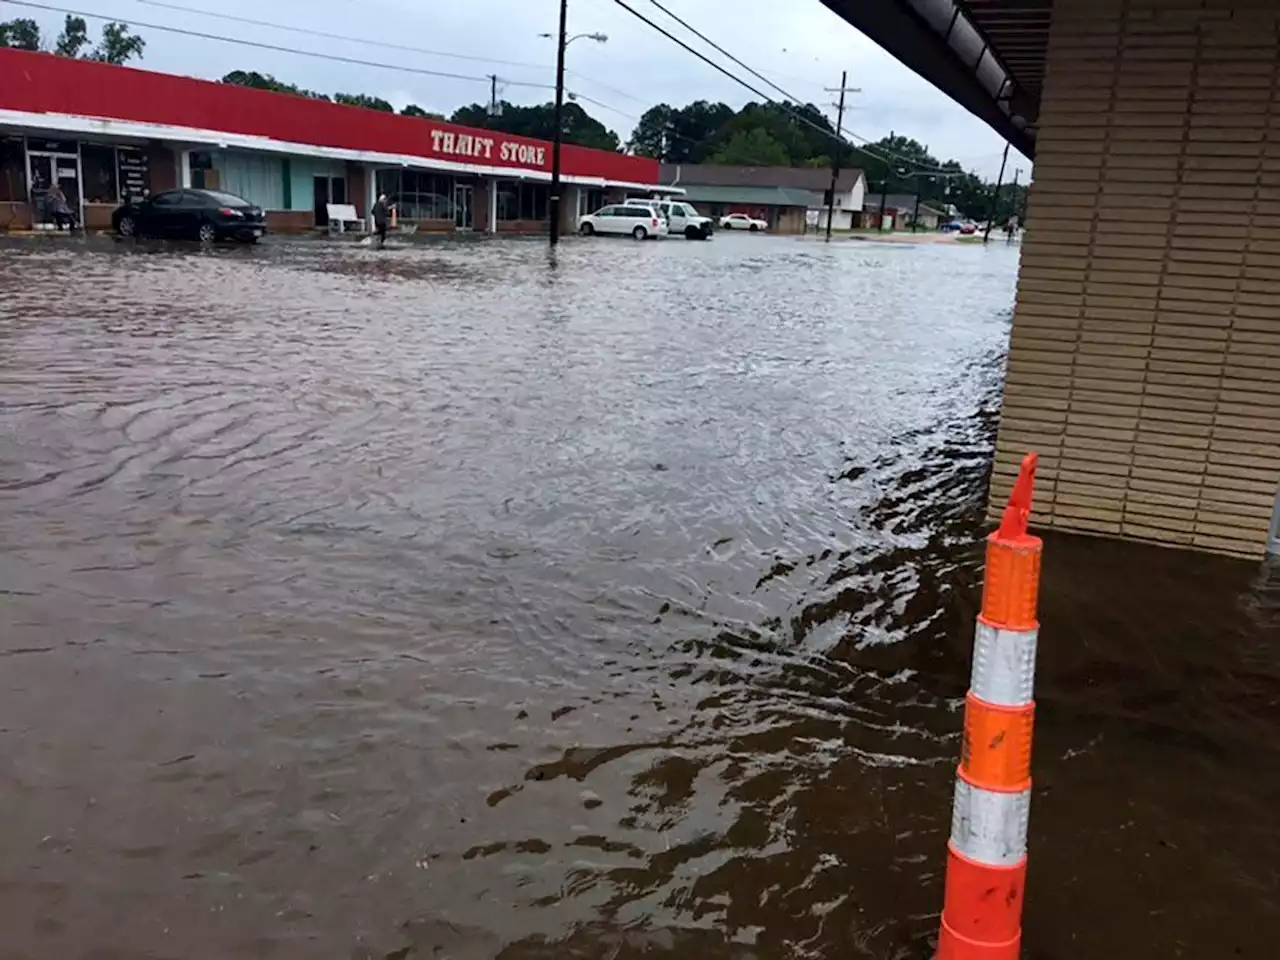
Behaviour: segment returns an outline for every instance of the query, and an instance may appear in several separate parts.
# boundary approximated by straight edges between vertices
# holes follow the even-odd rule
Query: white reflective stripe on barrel
[[[1029,819],[1030,790],[1014,793],[1000,793],[975,787],[959,776],[956,782],[951,839],[956,851],[971,860],[992,866],[1009,867],[1017,865],[1026,855],[1026,838]]]
[[[1000,629],[989,625],[979,619],[976,624],[970,692],[984,702],[998,706],[1022,707],[1033,702],[1035,666],[1038,630],[1020,631]]]

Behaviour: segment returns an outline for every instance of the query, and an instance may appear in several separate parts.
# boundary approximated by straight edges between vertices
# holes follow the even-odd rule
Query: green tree
[[[142,38],[131,33],[127,25],[114,21],[103,26],[101,42],[88,53],[83,52],[90,44],[85,18],[67,15],[61,32],[55,41],[53,51],[56,55],[73,59],[88,59],[120,65],[135,57],[141,58],[146,44]],[[34,51],[41,50],[41,37],[38,24],[32,20],[23,19],[0,23],[0,48],[5,46]]]
[[[628,142],[628,148],[636,155],[665,161],[670,159],[667,144],[668,132],[672,127],[672,117],[675,112],[670,105],[664,103],[648,108],[641,117]]]
[[[491,114],[488,105],[476,103],[456,110],[450,118],[451,122],[469,126],[484,128],[513,135],[548,140],[553,139],[555,130],[554,105],[550,103],[526,107],[514,105],[503,101],[497,115]],[[564,104],[563,142],[616,152],[620,146],[618,135],[590,116],[578,103],[571,102]]]
[[[427,119],[444,120],[443,115],[427,111],[415,104],[408,104],[400,112],[401,116],[406,116]]]
[[[31,51],[39,51],[41,47],[40,29],[38,23],[31,19],[22,18],[0,23],[0,47],[8,47]]]
[[[141,59],[146,44],[144,39],[130,32],[126,23],[111,22],[104,25],[101,40],[89,58],[97,61],[120,65],[135,57]],[[68,17],[67,27],[70,27],[72,18]],[[83,28],[83,19],[79,23]]]
[[[703,163],[724,144],[725,137],[722,132],[725,125],[735,117],[735,111],[726,104],[696,101],[683,108],[676,109],[667,104],[660,104],[647,110],[642,116],[629,141],[629,146],[634,153],[672,163]]]
[[[63,30],[55,42],[54,53],[60,56],[76,59],[80,57],[80,51],[91,43],[87,34],[86,21],[81,17],[66,15]]]
[[[363,94],[354,94],[338,93],[333,96],[333,101],[340,104],[383,112],[394,113],[394,108],[387,100]]]
[[[277,80],[274,76],[261,74],[255,71],[235,70],[222,77],[220,82],[225,84],[242,86],[301,96],[309,99],[330,100],[328,95],[300,88],[294,85]]]
[[[762,128],[737,131],[728,141],[709,161],[714,164],[731,165],[781,166],[791,166],[790,157],[785,146]]]
[[[854,162],[863,169],[872,193],[916,193],[918,173],[939,168],[939,161],[929,153],[928,149],[913,139],[898,136],[892,133],[887,137],[854,151]],[[944,190],[943,182],[925,179],[919,183],[923,200],[933,199]]]

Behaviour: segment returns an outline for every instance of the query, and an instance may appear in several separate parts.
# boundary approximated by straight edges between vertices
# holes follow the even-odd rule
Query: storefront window
[[[25,202],[27,198],[25,182],[25,152],[23,140],[19,138],[0,138],[0,201],[13,202]]]
[[[409,170],[379,170],[376,176],[376,188],[379,195],[385,194],[390,202],[398,204],[398,218],[408,220],[452,220],[454,216],[454,177]]]
[[[502,221],[513,221],[519,219],[519,200],[518,183],[508,182],[498,182],[497,187],[497,220]]]
[[[205,188],[216,189],[222,186],[220,178],[214,168],[213,156],[211,152],[205,151],[192,151],[189,155],[190,179],[190,186],[194,188]]]
[[[116,151],[114,147],[83,143],[81,153],[84,198],[87,203],[100,204],[116,204],[119,199],[116,179],[117,175]]]
[[[402,171],[395,169],[384,169],[376,171],[375,179],[375,196],[386,196],[390,202],[396,202],[401,193],[401,177]]]
[[[497,195],[498,221],[528,220],[533,221],[546,220],[548,216],[549,198],[549,187],[545,183],[509,182],[499,182]]]
[[[549,188],[546,184],[532,183],[522,183],[520,199],[520,219],[525,220],[539,221],[548,219],[549,193]]]

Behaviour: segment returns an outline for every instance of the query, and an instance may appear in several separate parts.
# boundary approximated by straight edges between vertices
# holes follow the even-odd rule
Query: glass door
[[[29,154],[29,171],[30,199],[32,216],[34,223],[52,223],[53,219],[48,210],[47,197],[53,182],[53,157],[47,154]]]
[[[30,192],[33,218],[36,223],[53,224],[68,226],[81,222],[81,198],[79,160],[78,155],[37,152],[30,152],[29,157]],[[61,198],[56,194],[50,195],[55,185],[61,190]]]
[[[471,230],[473,226],[472,202],[473,188],[470,184],[455,184],[454,191],[454,215],[455,229],[462,230]]]

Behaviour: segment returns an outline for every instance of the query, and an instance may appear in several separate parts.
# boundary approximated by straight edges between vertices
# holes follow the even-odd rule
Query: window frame
[[[118,149],[117,145],[88,142],[82,142],[80,153],[80,174],[81,184],[80,188],[86,204],[108,205],[115,206],[120,204],[121,198],[118,167],[119,163]],[[90,199],[90,180],[91,166],[89,160],[89,152],[102,152],[99,160],[109,154],[109,162],[104,169],[110,174],[111,195],[109,200]],[[94,190],[94,196],[100,195]]]

